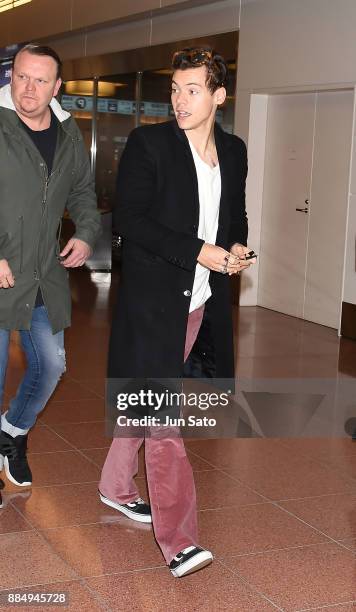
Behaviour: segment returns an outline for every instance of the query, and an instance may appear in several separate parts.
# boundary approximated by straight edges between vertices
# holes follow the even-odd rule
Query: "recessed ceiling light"
[[[65,82],[65,93],[67,94],[83,96],[93,96],[93,80],[79,80],[77,81],[69,81]],[[104,81],[99,81],[98,86],[98,97],[112,97],[116,95],[116,88],[127,87],[127,84],[123,83],[115,83]]]
[[[10,10],[24,4],[31,2],[33,0],[0,0],[0,12],[4,12],[5,11]]]

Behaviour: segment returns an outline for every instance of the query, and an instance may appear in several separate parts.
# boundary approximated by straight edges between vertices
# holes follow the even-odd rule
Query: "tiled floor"
[[[68,591],[70,603],[66,610],[94,612],[98,610],[141,612],[229,611],[237,612],[328,610],[344,612],[356,608],[356,444],[346,437],[277,437],[187,441],[188,454],[195,472],[198,500],[201,544],[212,549],[217,559],[209,568],[180,580],[171,576],[155,543],[150,525],[136,524],[100,503],[97,494],[97,481],[110,441],[104,433],[104,378],[112,292],[107,274],[73,275],[74,310],[73,325],[66,335],[67,372],[30,436],[30,460],[34,475],[33,490],[20,489],[6,482],[3,508],[0,512],[0,600],[10,590],[22,588],[30,592]],[[305,379],[356,380],[356,342],[338,339],[335,331],[259,308],[241,308],[236,316],[237,369],[239,376],[252,381],[266,379]],[[11,361],[7,378],[5,405],[19,381],[24,366],[15,336],[11,346]],[[137,482],[142,495],[148,496],[144,475],[144,458],[141,452]]]

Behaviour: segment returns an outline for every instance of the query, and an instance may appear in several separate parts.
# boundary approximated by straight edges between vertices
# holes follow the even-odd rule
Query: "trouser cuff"
[[[26,435],[29,431],[29,429],[22,429],[11,424],[6,418],[7,412],[5,412],[1,417],[1,430],[9,435],[14,438],[20,435]]]

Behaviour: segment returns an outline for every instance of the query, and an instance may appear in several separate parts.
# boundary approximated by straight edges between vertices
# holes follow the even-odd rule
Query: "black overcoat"
[[[197,257],[204,242],[197,237],[199,218],[198,182],[194,163],[187,137],[174,121],[136,128],[131,132],[119,164],[117,184],[117,200],[113,215],[114,227],[122,237],[122,269],[116,306],[114,310],[109,354],[108,377],[113,378],[139,377],[176,378],[182,376],[186,328]],[[245,207],[245,183],[247,171],[246,145],[238,137],[225,133],[216,123],[215,138],[221,173],[221,199],[216,244],[228,250],[236,242],[247,245],[247,221]],[[210,280],[212,295],[209,301],[212,334],[215,348],[216,378],[234,378],[232,314],[229,276],[211,271]]]

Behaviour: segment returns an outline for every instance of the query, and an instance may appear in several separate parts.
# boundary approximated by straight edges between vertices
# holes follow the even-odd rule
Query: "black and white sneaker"
[[[170,570],[174,577],[181,577],[194,572],[210,564],[213,560],[213,556],[211,552],[200,547],[191,546],[184,549],[175,556],[169,565]]]
[[[106,497],[99,491],[99,496],[102,502],[107,505],[121,512],[129,518],[136,521],[146,523],[152,523],[151,510],[150,506],[147,504],[140,498],[132,502],[125,504],[119,504],[113,501]]]
[[[24,435],[19,435],[14,438],[2,430],[0,433],[0,452],[3,457],[4,467],[6,475],[9,481],[18,486],[30,486],[32,483],[32,474],[27,459],[27,442],[28,434]]]

